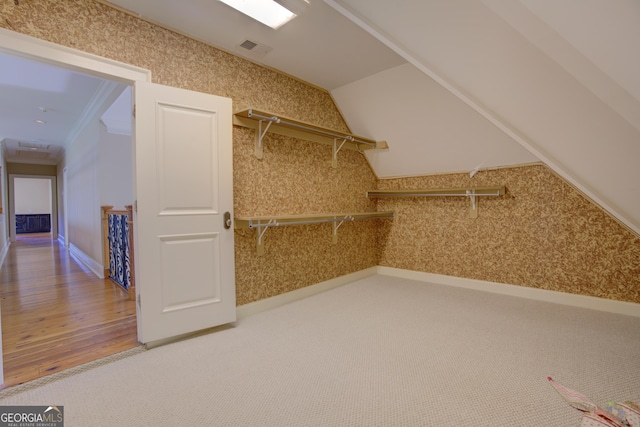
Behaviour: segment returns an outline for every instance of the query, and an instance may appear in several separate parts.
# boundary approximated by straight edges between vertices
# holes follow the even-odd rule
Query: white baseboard
[[[295,301],[377,274],[414,280],[435,284],[459,287],[530,299],[619,314],[640,317],[640,304],[547,290],[450,276],[380,266],[366,269],[293,291],[247,304],[237,307],[237,320]]]
[[[239,320],[261,312],[276,308],[285,304],[306,298],[326,291],[376,274],[376,267],[370,268],[325,281],[296,290],[240,306],[236,308],[236,319]],[[233,323],[226,325],[222,325],[211,328],[161,340],[145,343],[145,348],[149,349],[190,338],[217,331],[226,329],[233,326]]]
[[[4,245],[4,246],[0,252],[0,267],[2,267],[6,259],[11,243],[12,242],[8,239],[7,239]]]
[[[548,302],[631,316],[640,317],[640,304],[561,292],[485,281],[408,270],[379,266],[376,269],[377,274],[409,279],[436,284],[446,285],[490,292]]]
[[[237,318],[241,319],[260,312],[275,308],[282,305],[311,296],[376,274],[378,267],[372,267],[367,269],[352,273],[313,285],[261,300],[243,305],[237,307]]]
[[[80,262],[92,271],[98,278],[103,279],[105,278],[104,273],[104,267],[89,256],[73,244],[69,244],[69,250],[70,254],[74,257]]]

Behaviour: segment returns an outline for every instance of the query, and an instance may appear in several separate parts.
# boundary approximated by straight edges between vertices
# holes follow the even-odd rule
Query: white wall
[[[8,238],[9,232],[6,219],[8,215],[7,178],[6,165],[3,154],[3,148],[0,143],[0,164],[2,167],[0,175],[0,202],[3,209],[0,213],[0,269],[4,263],[10,243]],[[2,339],[0,339],[0,385],[4,383]],[[2,327],[0,322],[0,337],[1,335]],[[0,319],[2,317],[0,312]]]
[[[392,2],[361,0],[325,0],[404,57],[409,62],[453,93],[636,233],[640,234],[640,169],[637,164],[640,157],[640,99],[636,98],[640,92],[640,58],[637,54],[637,38],[640,15],[637,1],[620,1],[612,8],[608,2],[558,1],[455,0],[441,1],[407,0],[400,9]],[[419,110],[405,120],[422,120],[425,115]],[[601,25],[593,25],[583,18],[585,11]],[[407,158],[415,151],[411,142],[404,147]]]
[[[64,167],[64,162],[62,162],[57,169],[57,182],[56,180],[57,188],[57,205],[58,235],[57,237],[66,245],[66,238],[67,240],[66,232],[64,228],[66,212],[65,211],[65,197],[66,197],[64,185],[64,175],[63,171]]]
[[[67,148],[65,156],[65,164],[59,169],[67,168],[67,188],[65,188],[66,206],[67,210],[65,214],[68,222],[68,236],[65,236],[73,252],[80,251],[81,258],[97,275],[102,265],[102,260],[100,200],[98,174],[99,120],[95,119],[86,125],[71,144]]]
[[[125,206],[133,204],[133,174],[132,151],[132,136],[126,135],[109,133],[102,123],[100,126],[99,156],[98,154],[100,195],[101,205],[107,205],[112,206],[116,209],[124,209]]]
[[[351,130],[356,134],[388,142],[390,148],[386,150],[370,150],[365,153],[378,178],[470,171],[477,168],[486,168],[539,162],[539,159],[439,84],[411,64],[403,64],[333,90],[331,94],[342,112]]]
[[[101,205],[123,206],[133,202],[131,138],[120,135],[109,135],[100,120],[101,116],[117,97],[124,87],[114,89],[95,110],[93,117],[86,120],[84,127],[77,133],[66,149],[64,162],[57,167],[61,174],[64,199],[64,213],[68,226],[68,234],[65,238],[70,250],[99,277],[104,276],[102,234]]]
[[[28,178],[16,178],[14,180],[14,206],[16,215],[27,214],[52,214],[52,204],[51,183],[50,179]]]
[[[10,242],[9,241],[9,231],[7,222],[7,218],[9,214],[8,195],[8,188],[7,184],[8,180],[6,164],[3,154],[2,146],[0,149],[0,164],[2,167],[0,175],[0,202],[3,210],[0,213],[0,269],[3,264],[7,254]]]

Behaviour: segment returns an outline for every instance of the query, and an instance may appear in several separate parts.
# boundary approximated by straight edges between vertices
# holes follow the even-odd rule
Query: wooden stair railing
[[[130,300],[135,300],[136,296],[135,287],[135,257],[133,231],[133,210],[132,205],[127,205],[124,210],[119,210],[113,209],[113,206],[102,206],[101,211],[103,243],[104,262],[104,275],[120,287],[126,291]],[[126,280],[119,280],[117,276],[117,271],[112,271],[112,266],[116,264],[114,260],[112,264],[111,238],[110,234],[109,219],[110,216],[125,216],[128,231],[126,236],[126,240],[129,254],[128,263],[125,255],[121,261],[124,263]]]

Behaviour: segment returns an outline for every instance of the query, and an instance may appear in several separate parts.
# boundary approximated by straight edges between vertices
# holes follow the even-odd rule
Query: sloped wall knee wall
[[[470,179],[468,174],[448,174],[379,181],[379,189],[430,188],[506,185],[507,197],[479,199],[477,219],[471,219],[468,214],[470,201],[462,197],[444,198],[379,199],[378,210],[395,210],[397,219],[382,226],[380,238],[382,247],[379,265],[412,270],[461,277],[640,303],[640,239],[542,164],[528,166],[481,171]]]

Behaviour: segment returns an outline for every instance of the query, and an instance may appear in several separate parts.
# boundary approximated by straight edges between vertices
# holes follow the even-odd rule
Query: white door
[[[232,122],[231,99],[144,82],[135,84],[136,123],[135,146],[137,212],[135,216],[135,273],[138,296],[138,338],[143,344],[231,322],[236,321],[234,250],[233,228],[226,218],[233,218],[232,149]]]

